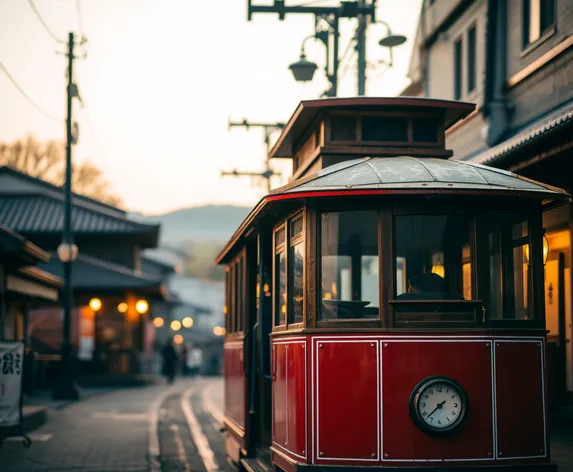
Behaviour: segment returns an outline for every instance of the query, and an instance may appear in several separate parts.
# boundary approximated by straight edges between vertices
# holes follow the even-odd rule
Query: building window
[[[538,41],[542,36],[554,27],[555,23],[555,0],[522,0],[523,10],[523,47],[524,49]]]
[[[475,25],[470,28],[468,32],[467,43],[467,93],[469,94],[475,90],[476,86],[476,27]]]
[[[463,40],[461,37],[455,41],[454,46],[454,99],[458,100],[461,99],[462,93],[462,67],[463,55],[462,50],[463,44]]]

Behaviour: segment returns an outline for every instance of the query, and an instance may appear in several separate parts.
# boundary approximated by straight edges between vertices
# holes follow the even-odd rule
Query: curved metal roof
[[[541,193],[545,196],[551,195],[556,199],[568,198],[568,194],[561,189],[527,179],[507,171],[484,166],[470,162],[429,158],[400,157],[386,158],[372,158],[368,157],[345,161],[325,168],[307,177],[276,190],[271,194],[283,194],[318,191],[357,190],[437,190],[460,191],[464,190],[475,191],[516,191],[522,193]]]

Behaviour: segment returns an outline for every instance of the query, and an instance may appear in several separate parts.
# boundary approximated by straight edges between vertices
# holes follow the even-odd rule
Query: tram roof
[[[351,97],[347,98],[331,98],[302,101],[286,124],[282,133],[269,153],[269,158],[293,158],[294,145],[308,130],[322,112],[341,110],[345,112],[360,111],[437,111],[443,114],[445,130],[474,111],[475,104],[465,102],[414,97]]]
[[[470,162],[432,158],[418,158],[404,156],[387,158],[380,157],[374,158],[369,157],[350,160],[327,167],[308,176],[294,181],[273,191],[261,200],[240,226],[216,260],[217,264],[224,262],[240,238],[265,214],[269,207],[279,201],[303,198],[312,198],[389,195],[451,194],[501,197],[505,196],[526,197],[553,202],[571,200],[570,195],[562,189],[528,179],[511,172]]]

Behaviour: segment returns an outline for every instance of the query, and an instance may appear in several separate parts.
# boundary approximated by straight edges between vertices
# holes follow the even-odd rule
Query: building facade
[[[72,263],[72,286],[74,297],[72,320],[72,339],[77,351],[82,374],[127,374],[145,372],[150,364],[153,334],[152,307],[154,302],[164,301],[167,296],[162,274],[147,273],[143,270],[141,252],[147,248],[157,248],[160,226],[133,221],[121,210],[75,193],[72,198],[72,226],[75,242],[79,249],[78,258]],[[21,173],[9,167],[0,167],[0,223],[17,232],[46,251],[50,257],[37,263],[40,269],[59,278],[63,277],[63,266],[57,256],[56,249],[63,239],[64,189]],[[62,319],[59,304],[49,308],[31,310],[28,330],[30,346],[38,353],[47,370],[57,362],[62,339]]]
[[[447,146],[455,151],[453,159],[466,160],[515,172],[524,176],[573,191],[572,155],[573,107],[573,3],[569,0],[425,0],[423,4],[414,48],[408,73],[411,82],[401,95],[469,101],[478,104],[477,110],[447,133]],[[573,264],[572,243],[573,209],[568,205],[545,212],[544,216],[546,265],[545,272],[546,299],[545,304],[548,334],[549,390],[553,407],[573,400],[573,336],[571,294],[573,290],[571,271]]]

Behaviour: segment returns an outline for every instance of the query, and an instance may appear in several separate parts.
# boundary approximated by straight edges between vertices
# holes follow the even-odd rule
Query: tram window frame
[[[226,334],[231,332],[231,321],[232,313],[230,305],[231,299],[230,293],[231,289],[231,273],[230,275],[231,269],[229,264],[225,269],[225,304],[223,309],[225,317],[225,326]]]
[[[491,317],[491,295],[489,287],[490,268],[488,255],[487,263],[482,260],[481,287],[484,303],[484,314],[483,321],[488,327],[503,328],[536,328],[543,329],[545,325],[543,281],[544,277],[543,250],[543,233],[541,211],[537,214],[530,209],[526,210],[516,208],[510,210],[511,218],[507,218],[508,211],[502,212],[493,208],[489,211],[484,211],[479,222],[479,249],[481,253],[489,255],[490,246],[488,236],[492,229],[493,218],[502,223],[495,227],[498,234],[503,226],[510,234],[517,224],[527,223],[527,235],[516,239],[512,233],[504,246],[500,241],[500,259],[501,263],[499,269],[502,287],[499,291],[500,298],[499,307],[502,317]],[[528,288],[527,301],[531,316],[527,318],[518,318],[506,316],[511,312],[515,317],[514,290],[514,279],[515,273],[509,273],[510,266],[514,263],[515,251],[517,247],[523,248],[528,245],[529,256],[527,280]]]
[[[282,221],[281,223],[273,228],[273,291],[273,330],[287,330],[288,299],[288,253],[287,249],[288,243],[288,226],[286,221]],[[279,267],[277,263],[277,256],[279,256],[284,255],[285,267],[284,273],[285,275],[285,289],[284,294],[286,294],[284,317],[281,317],[278,308],[278,300],[281,296],[280,286],[277,285]],[[280,242],[277,242],[277,236],[280,232],[284,231],[284,240]]]
[[[246,308],[247,295],[246,291],[248,284],[246,278],[247,274],[246,251],[244,247],[230,262],[226,269],[226,274],[225,278],[226,282],[226,330],[227,334],[231,334],[244,333],[246,322],[247,306]]]
[[[315,240],[317,265],[316,270],[316,285],[315,292],[316,302],[314,305],[316,320],[317,328],[342,329],[352,327],[358,327],[362,329],[379,328],[383,327],[385,316],[385,309],[382,284],[383,278],[383,248],[381,243],[382,239],[382,215],[384,206],[378,201],[366,200],[361,205],[351,204],[348,201],[329,204],[324,204],[317,208],[316,217],[316,236]],[[376,233],[378,265],[377,263],[378,276],[377,285],[378,297],[376,301],[378,305],[378,314],[376,318],[342,318],[322,319],[322,281],[323,277],[322,270],[322,216],[326,213],[342,213],[363,212],[370,211],[376,214]]]
[[[306,220],[304,211],[300,211],[287,220],[288,231],[286,235],[288,239],[287,268],[287,329],[303,328],[305,324],[306,301],[307,297],[306,288],[306,276],[307,272],[306,267],[306,245],[305,230]],[[302,285],[301,289],[302,293],[302,301],[301,308],[302,312],[300,321],[294,320],[294,310],[295,306],[293,298],[294,296],[294,255],[295,247],[302,244],[302,276],[301,274]],[[294,234],[293,225],[300,221],[301,223],[301,231]]]
[[[272,294],[273,332],[304,329],[306,325],[307,319],[308,296],[306,279],[308,274],[307,267],[307,256],[308,248],[306,236],[307,213],[305,208],[296,210],[280,220],[280,222],[273,227],[273,231]],[[302,307],[302,321],[291,321],[291,312],[293,304],[291,302],[293,285],[291,269],[293,266],[293,249],[297,244],[302,244],[303,250],[303,270],[302,279],[303,283],[302,292],[303,296]],[[286,306],[283,320],[278,311],[279,298],[281,297],[281,290],[277,284],[279,266],[277,262],[280,255],[284,255],[285,267],[285,284],[284,295],[286,294]],[[300,220],[302,224],[302,230],[293,236],[292,233],[292,225]],[[284,230],[284,240],[279,243],[277,240],[277,235]]]
[[[438,204],[431,208],[419,203],[408,203],[404,202],[395,204],[392,209],[391,220],[391,236],[392,240],[391,251],[391,263],[387,265],[383,278],[389,276],[391,287],[385,288],[390,295],[388,302],[388,324],[390,328],[424,329],[431,328],[468,328],[477,327],[481,321],[480,316],[483,305],[478,288],[478,259],[476,250],[477,242],[477,225],[476,216],[478,212],[478,207],[451,203]],[[396,218],[403,216],[461,216],[469,218],[470,228],[470,239],[469,244],[471,268],[471,300],[425,300],[421,301],[407,300],[397,300],[396,289],[397,263],[396,244]],[[423,307],[423,305],[441,306],[442,310],[451,310],[455,312],[463,311],[467,316],[471,313],[472,319],[450,320],[446,317],[442,320],[413,320],[408,318],[412,316],[422,315],[419,308],[412,312],[406,311],[409,307]],[[405,309],[401,314],[406,316],[404,320],[397,319],[397,311]],[[475,212],[467,209],[475,208]]]
[[[423,146],[424,148],[441,149],[445,148],[444,128],[443,119],[434,113],[422,112],[409,113],[405,112],[376,112],[366,111],[360,112],[357,116],[356,112],[338,111],[329,115],[325,121],[325,144],[334,146],[341,145],[353,145],[388,147],[402,147]],[[407,139],[402,141],[365,140],[363,137],[363,118],[402,118],[406,120],[407,134]],[[345,140],[333,139],[333,134],[332,123],[333,119],[347,118],[355,118],[356,122],[355,140]],[[428,141],[414,139],[414,133],[415,125],[418,120],[431,120],[436,120],[436,140]]]

